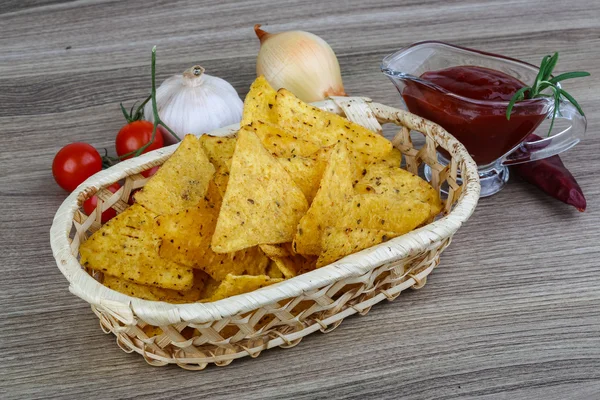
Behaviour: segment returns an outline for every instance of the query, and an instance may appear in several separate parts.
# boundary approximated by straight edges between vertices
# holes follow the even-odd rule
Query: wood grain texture
[[[334,399],[600,399],[600,163],[600,111],[600,3],[594,0],[566,1],[415,1],[246,1],[25,1],[0,2],[0,204],[0,398],[92,398]],[[53,182],[49,166],[55,153],[63,144],[78,140],[109,148],[123,121],[117,104],[143,98],[149,90],[149,58],[152,45],[158,45],[158,80],[200,62],[209,73],[229,80],[243,97],[255,73],[255,57],[259,46],[251,27],[262,22],[269,31],[304,29],[326,38],[339,56],[348,94],[368,96],[381,103],[399,105],[398,94],[377,68],[383,56],[412,42],[433,38],[536,62],[547,52],[560,51],[559,71],[588,70],[593,77],[566,83],[569,90],[579,100],[589,117],[589,138],[562,156],[588,197],[588,211],[582,214],[554,201],[514,178],[500,194],[482,201],[471,220],[460,230],[424,289],[401,295],[395,302],[377,305],[366,317],[351,317],[330,335],[313,334],[292,350],[273,349],[255,359],[238,360],[226,368],[211,367],[196,374],[175,367],[151,368],[137,355],[126,355],[115,344],[113,335],[103,335],[88,306],[68,292],[66,281],[56,267],[49,246],[48,232],[54,213],[66,195]]]

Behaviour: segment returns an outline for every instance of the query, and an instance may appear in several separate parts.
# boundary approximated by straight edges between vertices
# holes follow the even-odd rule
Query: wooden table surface
[[[305,399],[318,398],[347,399],[600,399],[600,169],[597,160],[600,153],[600,1],[428,1],[228,1],[93,1],[29,0],[0,2],[0,338],[0,397],[4,399],[65,398],[121,398]],[[69,142],[83,141],[112,150],[114,136],[124,122],[117,103],[130,104],[149,93],[149,49],[157,44],[159,81],[200,61],[209,73],[227,79],[244,97],[253,78],[258,44],[251,27],[260,22],[271,32],[302,28],[326,38],[339,56],[347,92],[397,106],[400,98],[391,84],[379,71],[379,61],[387,54],[418,40],[437,39],[538,63],[544,54],[560,50],[558,71],[587,70],[593,77],[566,83],[567,88],[578,99],[589,117],[589,137],[562,157],[581,185],[588,199],[588,212],[579,213],[515,179],[497,196],[481,200],[474,215],[457,235],[424,289],[403,294],[395,302],[378,304],[367,316],[350,318],[331,334],[312,334],[294,349],[265,351],[258,359],[239,359],[226,368],[210,367],[201,372],[187,372],[176,367],[150,368],[139,355],[122,353],[112,335],[104,335],[88,305],[68,292],[67,282],[56,267],[49,245],[49,230],[54,213],[67,195],[52,181],[51,162],[58,149]]]

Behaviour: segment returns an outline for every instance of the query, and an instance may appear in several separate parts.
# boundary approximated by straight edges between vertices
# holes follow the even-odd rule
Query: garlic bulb
[[[199,135],[240,121],[242,112],[243,104],[235,89],[226,81],[220,78],[204,74],[204,69],[200,66],[196,65],[186,70],[183,74],[175,75],[165,80],[156,91],[157,110],[161,120],[167,124],[180,138],[189,133]],[[145,119],[153,122],[152,104],[148,101],[144,110]],[[166,143],[175,143],[176,139],[164,129],[162,131]]]
[[[270,34],[260,29],[261,24],[257,24],[254,28],[261,45],[257,60],[257,76],[264,75],[267,80],[275,89],[286,88],[299,98],[305,102],[313,102],[322,100],[331,95],[345,96],[338,60],[330,46],[321,38],[311,33],[300,31],[292,31]]]

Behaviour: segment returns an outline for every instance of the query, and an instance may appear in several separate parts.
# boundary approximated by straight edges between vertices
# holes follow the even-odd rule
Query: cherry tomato
[[[142,172],[141,173],[143,176],[147,178],[152,176],[157,172],[160,167],[161,166],[156,166]]]
[[[95,195],[85,201],[83,205],[84,210],[87,215],[91,215],[97,207],[98,199],[96,195]],[[104,223],[116,216],[116,210],[110,208],[102,213],[101,219],[102,223]],[[117,192],[122,185],[115,183],[106,188],[113,193]]]
[[[56,155],[52,164],[52,171],[54,178],[60,187],[71,192],[80,184],[92,175],[98,172],[102,169],[102,158],[96,149],[87,143],[77,142],[64,146]]]
[[[142,120],[129,123],[122,128],[117,135],[115,143],[117,155],[122,156],[126,154],[137,150],[150,141],[153,129],[153,124],[148,121],[140,121]],[[164,143],[163,136],[159,128],[157,129],[154,141],[141,154],[163,147]],[[129,156],[124,159],[133,157]]]

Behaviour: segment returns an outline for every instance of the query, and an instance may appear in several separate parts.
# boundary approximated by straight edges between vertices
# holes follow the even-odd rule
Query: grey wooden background
[[[337,399],[600,399],[600,171],[598,161],[600,150],[600,3],[594,0],[570,1],[472,1],[261,1],[113,1],[7,0],[0,2],[0,339],[0,398],[92,398]],[[292,349],[266,351],[257,360],[241,359],[225,368],[211,367],[202,372],[186,372],[176,367],[152,368],[140,356],[123,354],[111,336],[103,335],[87,304],[70,294],[50,252],[48,232],[54,213],[66,195],[52,180],[50,165],[56,150],[74,140],[112,149],[114,137],[123,122],[117,103],[144,98],[149,90],[149,59],[151,46],[158,45],[159,81],[200,61],[209,73],[229,80],[243,97],[253,79],[258,43],[251,26],[262,22],[269,31],[304,29],[323,36],[338,54],[348,94],[369,96],[381,103],[398,104],[398,94],[378,69],[379,61],[387,54],[417,40],[436,39],[504,54],[536,63],[547,53],[560,50],[559,72],[577,69],[590,71],[594,76],[565,85],[584,107],[589,118],[589,138],[562,157],[588,195],[589,209],[583,214],[551,200],[517,179],[495,197],[482,200],[474,216],[460,231],[424,289],[403,294],[395,302],[377,305],[367,316],[350,318],[329,335],[314,334]]]

